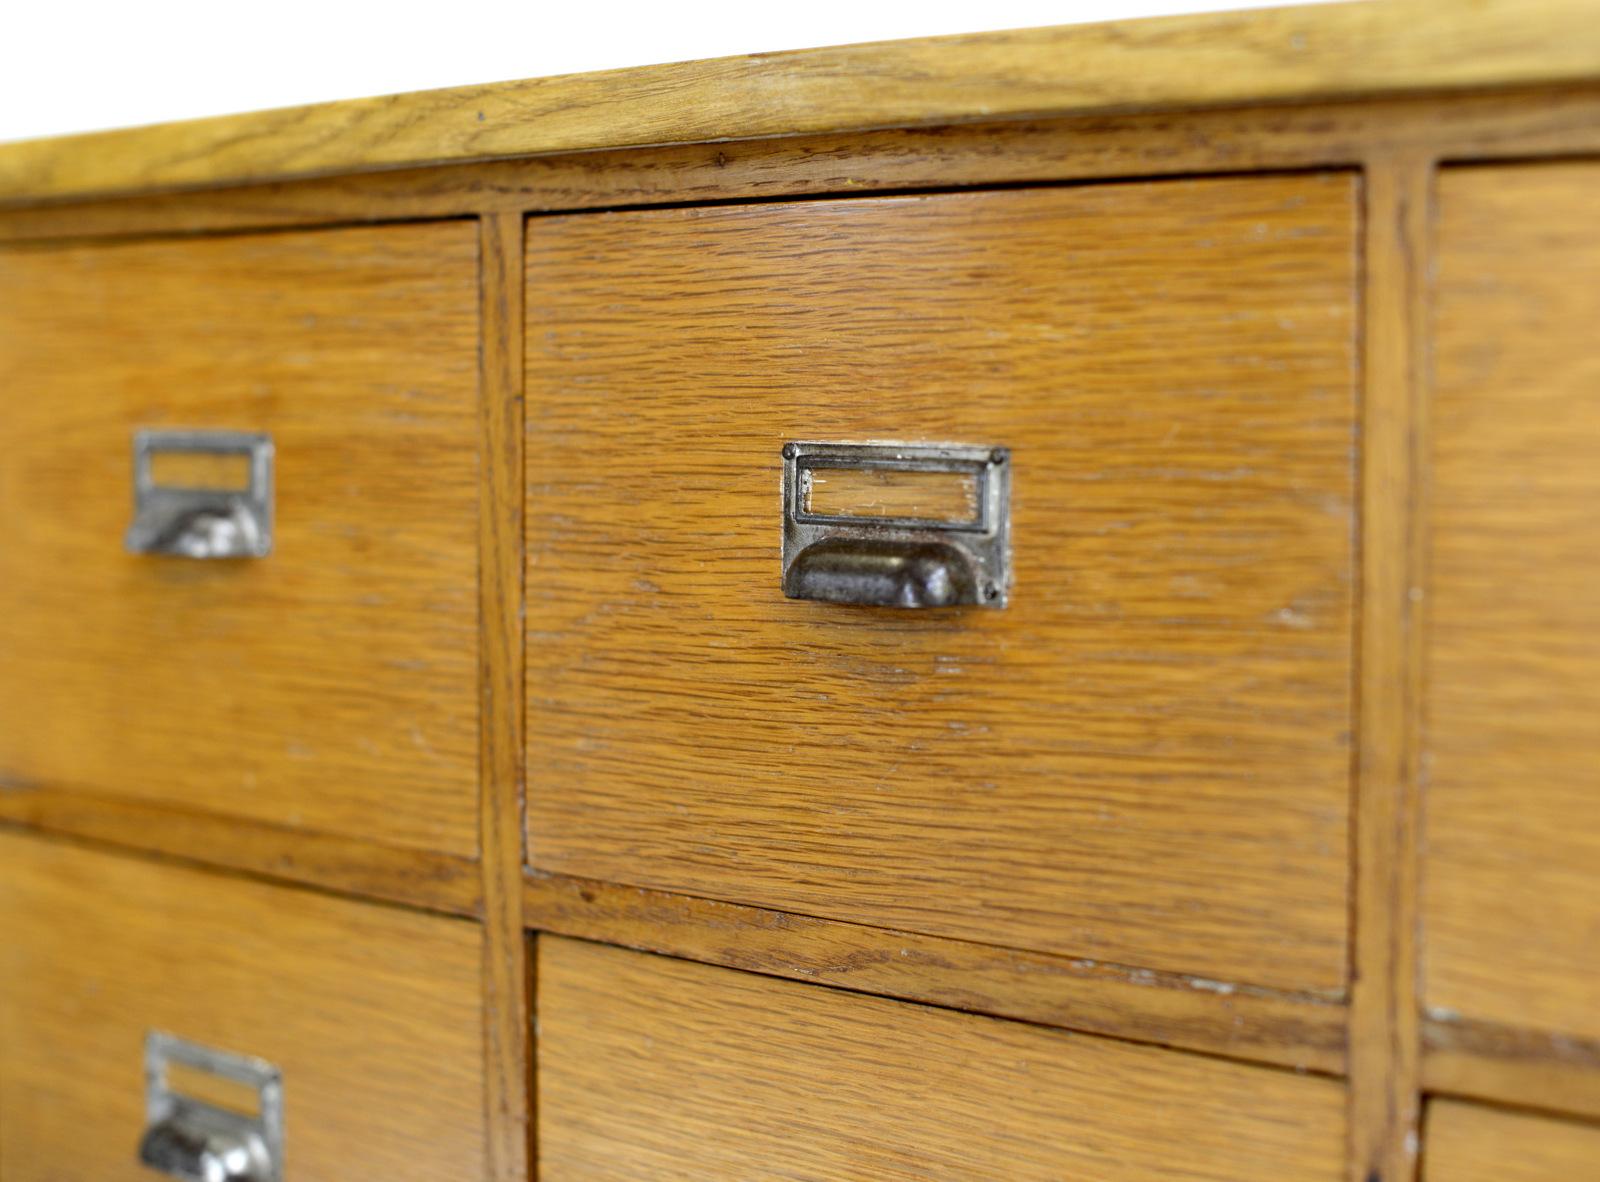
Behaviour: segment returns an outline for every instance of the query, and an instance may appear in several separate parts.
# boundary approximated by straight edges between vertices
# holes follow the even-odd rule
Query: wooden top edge
[[[718,59],[370,98],[0,145],[0,204],[16,204],[574,151],[860,130],[974,120],[1326,100],[1476,88],[1562,84],[1600,78],[1600,4],[1593,0],[1363,0],[1349,2],[934,38]]]

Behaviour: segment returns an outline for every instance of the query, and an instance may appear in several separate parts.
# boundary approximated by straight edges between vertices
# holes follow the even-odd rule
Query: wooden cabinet
[[[1342,1089],[1331,1081],[933,1009],[556,938],[538,940],[539,1178],[646,1181],[727,1178],[954,1180],[1039,1180],[1082,1177],[1118,1182],[1155,1179],[1282,1182],[1341,1178]]]
[[[1345,976],[1351,645],[1356,180],[1329,174],[574,216],[530,223],[527,255],[529,851],[534,867],[890,927],[1292,989],[1339,992]],[[1004,611],[860,608],[785,599],[778,566],[780,452],[787,440],[886,440],[957,442],[1010,448],[1014,591]]]
[[[7,253],[0,266],[0,598],[0,785],[78,789],[309,830],[470,855],[476,849],[476,240],[468,226],[447,223],[56,247]],[[270,558],[202,561],[124,552],[132,517],[134,433],[151,427],[265,433],[275,446],[274,544]],[[195,457],[159,456],[158,483],[229,482],[238,475],[193,467]]]
[[[1436,378],[1430,530],[1428,684],[1425,724],[1424,1002],[1451,1016],[1600,1040],[1600,593],[1600,356],[1593,329],[1600,312],[1600,167],[1591,162],[1445,170],[1439,181]]]
[[[480,933],[474,924],[97,852],[30,837],[0,833],[0,1177],[12,1181],[83,1179],[138,1182],[157,1177],[136,1163],[147,1121],[143,1057],[147,1035],[154,1030],[210,1048],[266,1060],[282,1074],[283,1176],[288,1180],[352,1177],[428,1180],[483,1177]],[[255,1098],[191,1072],[172,1082],[204,1099],[248,1111]]]
[[[859,46],[434,92],[0,147],[0,1180],[136,1178],[145,1047],[284,1084],[284,1178],[641,1179],[1314,1179],[1365,1182],[1586,1178],[1600,1106],[1600,197],[1600,20],[1585,0],[1389,0]]]

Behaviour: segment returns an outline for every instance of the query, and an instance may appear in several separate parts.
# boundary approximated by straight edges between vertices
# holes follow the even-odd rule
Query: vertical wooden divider
[[[1419,1089],[1417,777],[1421,659],[1422,477],[1426,454],[1426,291],[1434,161],[1420,154],[1375,156],[1366,163],[1363,247],[1364,394],[1361,427],[1360,609],[1357,645],[1357,736],[1353,832],[1352,957],[1348,1051],[1350,1182],[1409,1182],[1415,1176],[1419,1142]]]
[[[482,888],[485,1072],[488,1177],[495,1182],[528,1182],[530,1166],[529,946],[523,935],[522,896],[523,830],[523,219],[521,213],[495,213],[480,218],[480,413],[479,590],[480,628],[480,860]]]

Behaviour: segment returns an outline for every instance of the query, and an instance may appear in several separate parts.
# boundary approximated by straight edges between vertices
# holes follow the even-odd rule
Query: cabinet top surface
[[[0,206],[529,155],[996,119],[1314,101],[1502,87],[1563,84],[1600,79],[1600,4],[1593,0],[1363,0],[1325,4],[933,38],[717,59],[412,93],[0,145]]]

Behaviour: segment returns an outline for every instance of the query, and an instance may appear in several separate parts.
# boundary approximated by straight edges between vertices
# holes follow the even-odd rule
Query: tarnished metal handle
[[[145,431],[137,432],[134,441],[134,477],[135,517],[124,538],[129,552],[201,559],[263,558],[272,550],[274,449],[269,435],[219,431]],[[249,482],[244,488],[205,488],[171,487],[156,484],[152,472],[152,456],[162,452],[248,456]]]
[[[854,605],[912,608],[951,606],[976,601],[978,594],[972,565],[956,546],[942,543],[837,538],[820,541],[799,552],[785,573],[785,593],[788,597]]]
[[[281,1182],[283,1129],[282,1085],[279,1070],[267,1061],[191,1043],[164,1032],[150,1031],[145,1043],[146,1127],[137,1149],[140,1164],[187,1182]],[[174,1090],[168,1078],[168,1068],[172,1063],[242,1085],[254,1092],[255,1112],[237,1112]]]
[[[148,1129],[139,1145],[139,1160],[141,1164],[187,1182],[270,1182],[275,1177],[263,1139],[254,1132],[201,1127],[190,1115],[178,1116]]]

